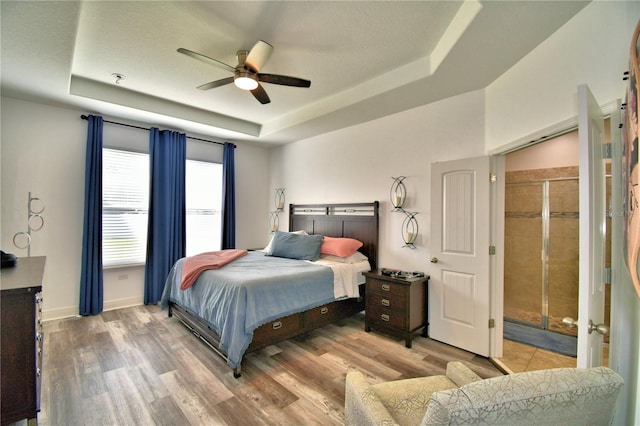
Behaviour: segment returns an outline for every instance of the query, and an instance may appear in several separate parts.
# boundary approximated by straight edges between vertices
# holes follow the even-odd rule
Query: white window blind
[[[144,154],[104,148],[103,153],[103,267],[145,264],[146,249],[149,196],[149,154]]]
[[[114,267],[141,264],[145,264],[146,252],[149,193],[149,155],[119,150],[103,148],[103,267]],[[221,239],[222,164],[188,160],[186,160],[186,204],[187,208],[186,227],[186,255],[191,256],[202,252],[220,250]]]

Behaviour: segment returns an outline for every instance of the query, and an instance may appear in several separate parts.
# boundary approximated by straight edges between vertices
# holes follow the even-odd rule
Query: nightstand
[[[425,337],[427,336],[427,301],[428,293],[426,287],[429,277],[398,278],[382,275],[378,270],[365,273],[366,281],[365,317],[365,331],[368,332],[373,328],[385,333],[403,338],[407,348],[411,348],[413,336],[420,333]]]

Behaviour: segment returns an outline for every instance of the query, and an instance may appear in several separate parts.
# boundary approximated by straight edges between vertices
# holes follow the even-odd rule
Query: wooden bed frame
[[[317,234],[335,237],[348,237],[357,239],[363,242],[363,247],[359,250],[368,257],[372,270],[377,268],[379,201],[368,203],[340,204],[325,204],[289,205],[289,231],[305,230],[309,234]],[[253,339],[245,354],[288,339],[351,316],[364,310],[365,291],[364,285],[360,285],[360,297],[340,300],[296,314],[277,319],[261,326],[254,331]],[[200,339],[219,355],[226,359],[226,355],[219,347],[219,337],[204,320],[191,314],[174,302],[169,301],[169,316],[175,316]],[[241,374],[241,365],[233,370],[234,377],[238,378]]]

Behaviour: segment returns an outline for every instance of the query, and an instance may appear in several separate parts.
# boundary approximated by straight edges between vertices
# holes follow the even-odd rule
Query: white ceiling
[[[577,1],[260,1],[83,1],[1,1],[1,89],[3,95],[54,104],[67,105],[92,113],[169,127],[225,140],[285,143],[345,127],[487,86],[581,10],[589,2]],[[311,80],[310,89],[263,84],[272,102],[263,106],[251,94],[229,85],[201,92],[196,86],[232,75],[226,68],[207,64],[176,52],[181,46],[235,66],[237,50],[250,49],[261,38],[274,46],[273,54],[260,72],[289,75]],[[113,73],[121,73],[126,77],[117,85]]]

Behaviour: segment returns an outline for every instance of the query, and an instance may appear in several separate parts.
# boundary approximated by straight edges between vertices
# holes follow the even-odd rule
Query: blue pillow
[[[323,240],[323,235],[300,235],[286,232],[276,231],[272,240],[271,250],[266,255],[295,259],[317,261],[320,255],[320,250]]]

